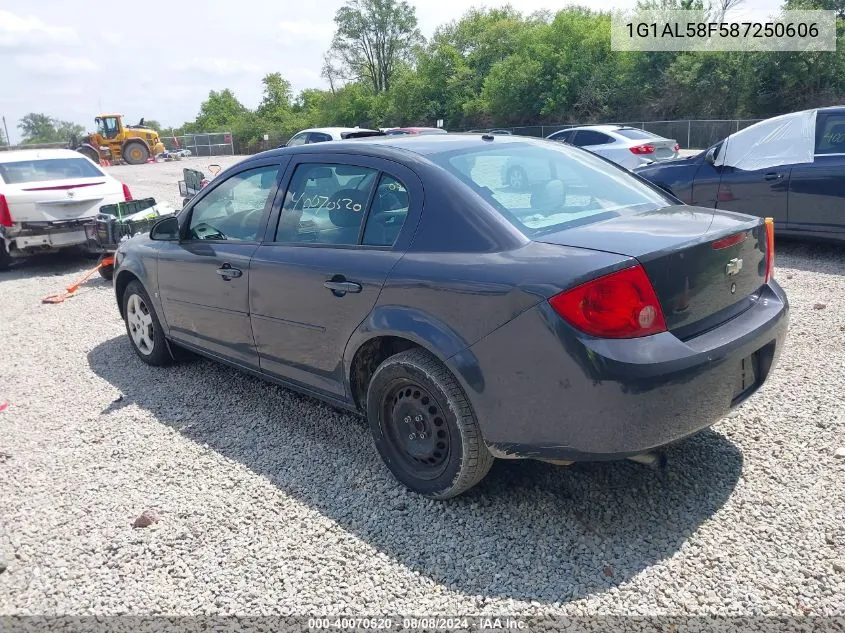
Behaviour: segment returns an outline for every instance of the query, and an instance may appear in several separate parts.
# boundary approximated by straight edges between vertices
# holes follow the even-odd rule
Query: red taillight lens
[[[9,227],[13,225],[9,207],[5,196],[0,193],[0,226]]]
[[[654,289],[644,269],[640,264],[596,279],[554,296],[548,300],[556,312],[576,328],[590,335],[603,338],[632,338],[645,336],[666,331],[664,316]]]
[[[645,144],[644,145],[634,146],[630,148],[631,152],[637,155],[642,155],[651,154],[655,152],[655,147],[651,145]]]
[[[128,186],[124,182],[123,187],[123,191],[125,199],[126,202],[131,201],[133,200],[132,195]]]
[[[742,232],[717,240],[712,243],[712,248],[715,250],[719,250],[727,248],[743,242],[747,239],[747,232]]]
[[[767,283],[773,278],[775,246],[774,241],[774,225],[773,218],[769,217],[764,220],[766,235],[766,264],[765,283]]]
[[[681,148],[679,144],[677,142],[673,147],[673,151],[677,153],[678,152],[679,152]]]

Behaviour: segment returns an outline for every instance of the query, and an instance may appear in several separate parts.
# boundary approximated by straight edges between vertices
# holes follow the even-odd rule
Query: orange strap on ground
[[[89,271],[74,283],[68,286],[64,292],[47,296],[42,299],[42,303],[52,303],[50,304],[61,303],[74,294],[78,290],[80,286],[103,267],[112,266],[114,263],[114,257],[110,255],[103,258],[95,268]]]

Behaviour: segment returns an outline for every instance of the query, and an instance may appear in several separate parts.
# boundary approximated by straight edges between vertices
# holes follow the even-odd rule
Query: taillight
[[[673,151],[677,153],[678,152],[679,152],[681,148],[679,144],[677,142],[673,147]]]
[[[773,278],[774,266],[774,251],[775,247],[774,240],[774,225],[773,218],[767,217],[764,221],[766,236],[766,264],[765,283],[767,283]]]
[[[637,155],[642,155],[651,154],[655,152],[655,147],[651,145],[645,144],[644,145],[634,146],[629,148],[631,152]]]
[[[590,281],[552,297],[549,301],[555,311],[576,328],[589,335],[604,338],[632,338],[645,336],[666,331],[664,316],[654,289],[644,269],[639,264]]]
[[[13,225],[9,207],[5,196],[0,193],[0,226],[9,227]]]
[[[124,183],[122,186],[123,188],[123,192],[125,199],[126,202],[131,201],[133,200],[132,195],[129,188],[127,184]]]
[[[712,244],[712,248],[716,250],[725,249],[740,243],[747,239],[747,232],[742,232],[714,241]]]

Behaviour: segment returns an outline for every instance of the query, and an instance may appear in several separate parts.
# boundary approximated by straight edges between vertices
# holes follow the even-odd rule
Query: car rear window
[[[616,130],[617,133],[629,139],[636,140],[644,140],[658,138],[658,136],[646,131],[634,128],[621,128]]]
[[[75,158],[38,159],[23,161],[0,163],[0,178],[7,184],[18,184],[58,180],[101,177],[105,175],[92,163],[84,157]]]
[[[502,143],[477,150],[461,150],[432,155],[432,159],[466,184],[498,211],[513,225],[529,238],[578,225],[590,223],[633,212],[659,209],[676,203],[623,169],[587,152],[561,144]],[[508,177],[513,169],[523,170],[524,186],[518,191],[505,184],[514,180]]]

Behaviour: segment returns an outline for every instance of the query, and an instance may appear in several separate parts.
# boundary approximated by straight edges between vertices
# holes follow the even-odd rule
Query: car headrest
[[[566,197],[566,188],[565,183],[557,178],[535,188],[531,195],[530,203],[531,209],[544,210],[552,210],[561,208],[565,205]]]
[[[397,189],[397,190],[380,189],[377,193],[373,205],[373,213],[378,213],[406,209],[409,205],[409,197],[407,191]]]
[[[342,228],[347,228],[360,225],[368,200],[368,192],[355,189],[341,189],[331,196],[331,201],[337,206],[329,211],[330,220],[336,226]]]

